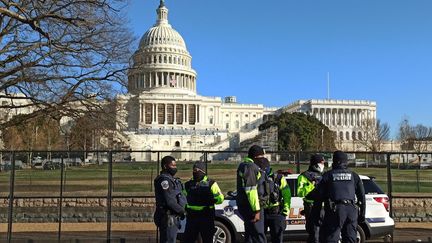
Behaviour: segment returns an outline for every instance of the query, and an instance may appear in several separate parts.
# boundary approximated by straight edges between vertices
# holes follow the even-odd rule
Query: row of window
[[[254,114],[252,116],[253,118],[257,118],[255,117],[258,115]],[[230,117],[230,114],[227,114],[224,116],[229,117]],[[247,114],[243,115],[246,117],[249,117],[249,115]],[[239,117],[239,113],[238,115],[237,113],[235,117]]]
[[[191,62],[189,58],[180,57],[180,56],[155,55],[151,55],[151,56],[140,57],[136,58],[138,59],[138,63],[149,64],[163,64],[161,63],[168,64],[173,64],[187,66],[191,66]]]
[[[162,142],[163,146],[170,146],[170,142],[168,141],[164,141]],[[179,141],[175,141],[174,146],[177,147],[181,147],[181,143]],[[158,144],[158,143],[155,139],[152,143],[153,146],[157,146]],[[191,141],[187,141],[186,144],[187,146],[191,146],[192,145]],[[199,143],[203,144],[203,141],[199,141]]]

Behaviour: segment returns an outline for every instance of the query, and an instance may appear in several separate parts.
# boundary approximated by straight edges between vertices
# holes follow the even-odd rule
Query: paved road
[[[407,228],[405,229],[396,229],[394,233],[394,242],[402,243],[417,242],[428,242],[432,243],[432,230],[428,229],[419,229]],[[68,243],[106,243],[106,232],[88,232],[80,233],[72,232],[62,233],[62,238],[61,242]],[[156,242],[154,232],[147,232],[113,232],[112,236],[113,238],[112,243],[151,243]],[[12,242],[19,243],[57,243],[57,234],[49,233],[15,233]],[[4,234],[0,235],[0,243],[6,242]],[[368,243],[372,243],[383,242],[383,240],[369,240]],[[300,243],[300,241],[288,241],[292,243]]]

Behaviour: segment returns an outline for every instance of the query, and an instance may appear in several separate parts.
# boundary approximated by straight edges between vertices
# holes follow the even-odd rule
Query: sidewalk
[[[13,223],[12,228],[13,232],[58,232],[58,223]],[[101,232],[106,231],[107,227],[107,223],[62,223],[62,232]],[[156,226],[151,222],[131,222],[121,223],[113,222],[111,225],[112,231],[127,231],[131,232],[138,231],[156,231]],[[7,232],[7,223],[0,223],[0,233],[4,233]]]
[[[12,227],[13,227],[13,232],[58,232],[58,223],[14,223]],[[62,223],[62,232],[102,232],[106,231],[107,227],[107,223]],[[151,222],[124,222],[120,223],[114,222],[112,224],[112,231],[135,232],[152,231],[156,231],[156,226]],[[432,222],[395,222],[395,229],[432,229]],[[7,232],[7,224],[3,223],[0,226],[0,233],[4,233]]]
[[[395,224],[395,228],[398,229],[431,229],[432,231],[432,222],[396,222]]]

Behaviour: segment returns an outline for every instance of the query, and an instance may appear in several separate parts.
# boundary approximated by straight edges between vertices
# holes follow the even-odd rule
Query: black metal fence
[[[62,227],[65,222],[81,222],[80,216],[75,215],[74,204],[79,204],[80,200],[85,201],[83,208],[87,207],[85,203],[101,204],[98,210],[92,210],[89,214],[92,222],[106,223],[105,237],[98,236],[107,242],[117,241],[126,242],[124,238],[113,235],[112,223],[121,221],[122,216],[135,222],[135,217],[141,218],[137,221],[151,221],[151,215],[147,214],[124,212],[121,208],[122,202],[127,206],[142,203],[153,197],[153,181],[159,172],[161,158],[166,155],[171,155],[177,158],[179,170],[178,175],[182,180],[190,179],[192,163],[199,159],[206,163],[209,176],[215,178],[224,192],[235,189],[235,172],[237,165],[247,153],[246,151],[54,151],[0,151],[0,198],[4,203],[0,208],[0,214],[7,214],[6,221],[7,227],[6,241],[11,243],[14,238],[14,224],[24,222],[53,222],[58,224],[56,238],[58,242],[62,241],[65,233]],[[392,203],[393,198],[414,197],[423,197],[432,195],[432,153],[385,152],[381,153],[359,152],[347,152],[349,156],[349,166],[359,174],[374,177],[376,182],[388,195],[390,202],[390,216],[393,212]],[[281,169],[299,173],[307,168],[310,155],[316,152],[295,151],[291,152],[276,152],[266,152],[275,170]],[[332,161],[331,152],[321,152],[330,165]],[[26,212],[31,208],[32,204],[40,210],[35,212]],[[50,205],[45,213],[41,208],[44,204]],[[121,202],[113,206],[113,202]],[[2,208],[7,207],[7,213]],[[42,218],[38,218],[39,213]]]

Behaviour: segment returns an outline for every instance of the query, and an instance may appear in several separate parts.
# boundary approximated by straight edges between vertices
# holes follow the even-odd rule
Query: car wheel
[[[232,243],[232,239],[231,232],[223,223],[219,221],[215,221],[215,227],[216,231],[213,238],[213,242],[216,243]],[[199,235],[197,240],[196,243],[201,243],[203,242],[201,236]]]
[[[359,243],[365,243],[366,239],[366,237],[364,231],[361,227],[362,226],[357,226],[356,242]],[[341,240],[337,241],[340,243],[343,241]],[[342,236],[341,237],[342,239]]]
[[[216,243],[232,243],[232,237],[231,233],[229,229],[226,225],[219,221],[215,221],[215,225],[216,231],[214,235],[213,242]]]
[[[364,230],[360,227],[362,226],[357,226],[357,235],[356,240],[357,238],[357,243],[365,243],[366,239],[366,238]]]

